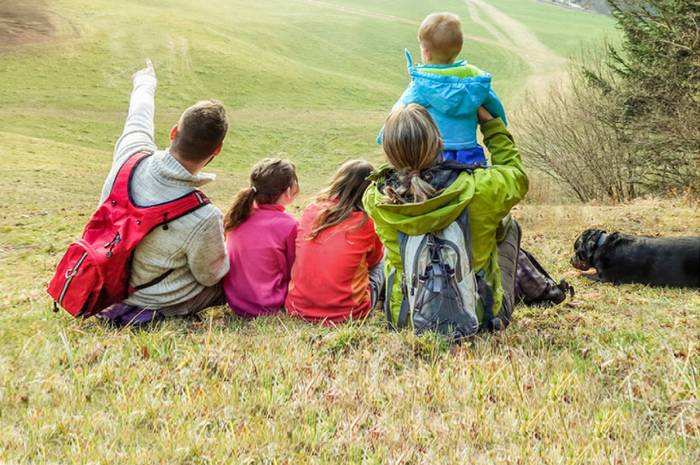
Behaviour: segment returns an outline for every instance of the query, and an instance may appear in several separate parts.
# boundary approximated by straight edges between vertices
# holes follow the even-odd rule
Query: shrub
[[[696,3],[683,0],[648,0],[641,2],[609,0],[610,7],[623,34],[620,47],[607,46],[605,53],[586,53],[573,62],[569,86],[552,89],[545,101],[530,98],[527,115],[521,119],[523,152],[534,165],[568,187],[580,200],[603,199],[623,201],[648,193],[664,193],[680,190],[700,191],[700,29],[700,9]]]

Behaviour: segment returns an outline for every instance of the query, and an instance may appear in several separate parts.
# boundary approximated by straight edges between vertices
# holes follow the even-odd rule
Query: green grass
[[[582,45],[590,45],[608,34],[613,39],[615,35],[614,21],[608,16],[563,8],[536,0],[488,0],[489,3],[526,25],[548,47],[563,56],[568,56],[578,51]],[[465,34],[488,37],[487,30],[470,20],[467,6],[464,0],[428,1],[411,4],[402,0],[385,0],[381,1],[365,0],[356,0],[349,2],[342,0],[327,0],[324,2],[339,5],[350,5],[354,8],[384,15],[393,15],[418,22],[428,14],[437,11],[448,11],[456,13],[461,17]],[[469,57],[476,54],[471,60],[484,59],[484,53],[480,50],[481,46],[467,41],[463,54]]]
[[[157,138],[160,145],[182,108],[198,98],[219,97],[231,108],[233,125],[226,147],[213,168],[220,178],[206,191],[221,208],[245,181],[250,164],[271,152],[285,151],[299,165],[303,194],[292,210],[296,213],[344,159],[361,156],[380,162],[373,135],[405,84],[402,47],[414,47],[415,25],[430,10],[462,8],[460,2],[414,1],[333,1],[352,12],[301,2],[194,1],[160,2],[143,0],[122,2],[58,0],[50,8],[75,22],[82,35],[76,39],[65,22],[58,26],[66,35],[53,42],[0,51],[0,290],[0,463],[270,463],[406,463],[581,463],[696,463],[700,458],[700,419],[698,377],[700,366],[700,294],[689,291],[592,284],[567,266],[573,238],[586,227],[597,226],[640,233],[687,235],[700,229],[698,206],[684,201],[643,201],[619,207],[523,205],[515,211],[525,230],[524,243],[554,275],[572,281],[578,295],[566,305],[547,310],[519,308],[514,324],[504,333],[479,337],[453,349],[441,339],[387,331],[381,315],[337,329],[316,327],[284,316],[245,322],[220,307],[204,313],[202,321],[170,321],[146,331],[116,331],[51,312],[44,289],[60,253],[80,231],[96,202],[126,110],[130,74],[150,55],[159,71]],[[476,43],[468,58],[496,75],[506,94],[518,95],[527,77],[527,66],[511,51]],[[599,18],[587,23],[552,26],[552,44],[585,35]]]
[[[524,24],[548,47],[562,56],[569,57],[578,54],[583,47],[595,46],[604,38],[615,40],[617,36],[614,20],[607,16],[588,12],[567,9],[535,0],[489,0],[490,3]]]

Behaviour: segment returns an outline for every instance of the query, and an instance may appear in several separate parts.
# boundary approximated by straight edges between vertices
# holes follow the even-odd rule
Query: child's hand
[[[132,80],[136,80],[138,78],[147,76],[156,79],[156,75],[152,61],[148,57],[145,61],[146,67],[136,72],[132,76]]]
[[[477,111],[477,113],[478,119],[480,124],[483,124],[495,118],[494,117],[488,110],[486,110],[484,106],[480,106]]]

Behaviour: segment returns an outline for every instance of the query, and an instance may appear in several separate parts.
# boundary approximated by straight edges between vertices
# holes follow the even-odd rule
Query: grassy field
[[[80,231],[96,202],[126,110],[130,74],[150,55],[159,73],[157,139],[164,145],[166,132],[183,107],[200,98],[218,97],[231,109],[233,125],[224,153],[212,168],[220,177],[207,192],[221,208],[246,180],[247,169],[257,158],[284,151],[300,166],[303,196],[292,209],[297,212],[342,160],[354,157],[382,160],[373,139],[385,113],[405,85],[402,49],[414,44],[415,26],[428,11],[451,9],[464,17],[469,59],[492,72],[505,101],[516,101],[536,73],[513,45],[498,45],[487,13],[474,23],[464,2],[412,0],[244,1],[157,1],[56,0],[46,5],[57,32],[52,40],[0,49],[0,396],[0,463],[117,463],[121,464],[296,463],[431,464],[456,463],[550,464],[694,464],[700,460],[700,322],[700,296],[697,292],[592,284],[567,266],[573,240],[585,227],[597,226],[637,233],[681,235],[700,231],[700,210],[688,200],[646,200],[623,206],[570,205],[555,197],[546,205],[527,203],[514,212],[524,227],[524,243],[555,276],[568,278],[578,290],[574,300],[550,310],[519,309],[514,324],[504,333],[479,337],[455,349],[436,338],[387,331],[380,315],[337,329],[315,327],[283,316],[246,322],[221,308],[205,312],[202,321],[168,321],[146,331],[117,331],[52,313],[43,289],[62,250]],[[612,29],[609,20],[522,0],[491,1],[539,39],[537,47],[562,56],[574,50],[579,39],[603,35]]]
[[[616,39],[614,24],[608,16],[575,10],[567,10],[551,4],[519,0],[490,0],[489,2],[517,20],[527,25],[530,30],[547,46],[560,55],[567,57],[577,54],[584,47],[597,44],[604,39],[612,40]]]

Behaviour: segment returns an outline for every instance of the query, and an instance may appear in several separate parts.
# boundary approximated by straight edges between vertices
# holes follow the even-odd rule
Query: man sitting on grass
[[[135,249],[131,266],[130,285],[138,289],[123,302],[112,306],[100,314],[103,318],[117,324],[140,324],[156,319],[194,314],[207,307],[224,303],[223,294],[219,282],[228,271],[229,265],[224,240],[222,213],[216,206],[207,204],[150,232]],[[101,204],[108,197],[120,168],[132,155],[144,151],[153,152],[152,156],[146,158],[135,167],[130,184],[131,201],[138,206],[151,206],[175,200],[214,180],[215,175],[200,172],[220,151],[228,128],[226,113],[222,103],[212,100],[198,102],[184,111],[178,123],[170,132],[171,147],[158,151],[154,141],[154,99],[157,81],[152,63],[148,59],[144,68],[133,75],[133,87],[128,114],[123,132],[115,147],[112,167],[102,190]]]

